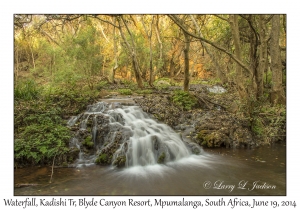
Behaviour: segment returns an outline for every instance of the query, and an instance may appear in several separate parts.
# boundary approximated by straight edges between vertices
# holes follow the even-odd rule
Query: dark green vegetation
[[[196,107],[197,103],[197,99],[192,95],[188,92],[187,92],[180,90],[175,90],[172,96],[172,102],[174,103],[181,108],[185,110],[191,110],[191,109]]]
[[[54,89],[52,90],[44,89],[36,84],[31,79],[18,84],[15,88],[14,119],[14,136],[15,140],[14,144],[15,160],[15,165],[16,167],[24,165],[33,164],[37,165],[42,164],[50,164],[54,160],[57,165],[73,162],[78,156],[78,151],[69,150],[69,143],[71,136],[71,131],[66,125],[66,121],[70,116],[75,115],[85,110],[87,105],[93,103],[99,96],[93,92],[87,92],[83,93],[62,89]],[[87,147],[92,147],[92,143],[90,139],[86,139],[85,143]]]

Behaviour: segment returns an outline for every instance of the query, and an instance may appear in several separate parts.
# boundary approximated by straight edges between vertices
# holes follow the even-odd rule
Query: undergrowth
[[[81,92],[74,90],[68,90],[61,87],[47,87],[41,88],[31,81],[26,81],[15,86],[14,117],[14,152],[15,166],[17,167],[31,165],[48,165],[52,164],[54,159],[56,165],[65,164],[74,160],[72,152],[69,148],[69,141],[71,137],[71,132],[66,126],[66,122],[70,116],[76,115],[85,110],[88,104],[95,102],[98,96],[96,92],[91,91],[87,92]]]
[[[188,92],[187,92],[180,90],[175,90],[172,96],[172,102],[179,107],[184,110],[190,110],[196,106],[197,104],[197,99],[192,95]]]

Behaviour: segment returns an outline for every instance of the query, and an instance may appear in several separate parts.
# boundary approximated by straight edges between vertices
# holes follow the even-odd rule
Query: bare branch
[[[223,52],[229,56],[239,65],[244,69],[251,75],[252,75],[252,73],[250,69],[238,59],[231,53],[226,50],[225,48],[221,47],[210,41],[204,38],[191,33],[191,32],[188,31],[184,25],[179,22],[181,22],[177,17],[176,15],[168,15],[175,23],[177,25],[186,33],[190,36],[203,41],[204,42],[210,45]]]
[[[114,24],[114,23],[111,22],[100,18],[99,16],[95,15],[90,15],[89,17],[95,18],[99,20],[109,24],[117,28],[119,28],[119,26]]]
[[[266,17],[266,23],[267,23],[272,19],[274,15],[270,15],[267,19]]]
[[[229,22],[229,20],[219,15],[213,15],[227,22]]]

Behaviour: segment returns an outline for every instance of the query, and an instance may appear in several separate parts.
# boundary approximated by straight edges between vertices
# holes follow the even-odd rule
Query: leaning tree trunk
[[[185,41],[184,56],[184,65],[185,63],[184,70],[184,91],[188,91],[189,89],[189,76],[190,78],[189,71],[189,51],[190,43],[190,39],[189,35],[184,32]]]
[[[286,100],[282,85],[282,72],[281,55],[279,42],[280,30],[280,15],[274,15],[272,19],[272,27],[271,31],[270,50],[271,61],[272,79],[272,83],[270,99],[272,104],[285,104]]]

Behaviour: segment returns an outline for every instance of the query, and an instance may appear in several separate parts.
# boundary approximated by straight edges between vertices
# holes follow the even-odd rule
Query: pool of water
[[[163,165],[137,166],[124,169],[118,169],[108,166],[102,166],[94,165],[86,167],[74,168],[55,168],[53,172],[52,183],[49,183],[52,171],[50,167],[38,167],[15,169],[14,174],[14,195],[111,195],[286,195],[286,148],[285,143],[282,143],[250,150],[246,149],[235,150],[227,149],[207,149],[199,155],[194,155],[176,162],[170,163]],[[25,184],[29,186],[26,187],[17,187]]]

